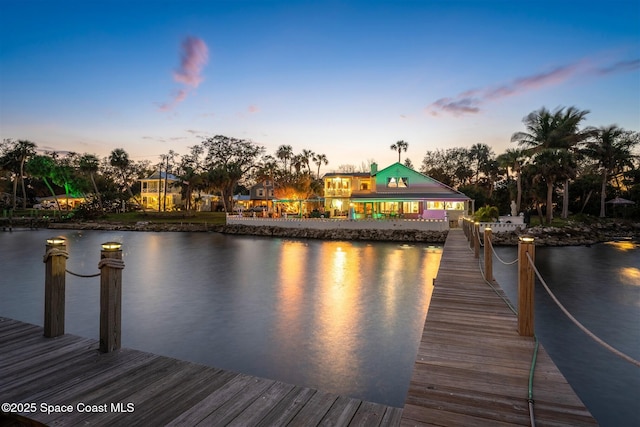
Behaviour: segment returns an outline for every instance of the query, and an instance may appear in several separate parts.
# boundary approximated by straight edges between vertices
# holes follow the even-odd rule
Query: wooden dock
[[[502,299],[482,278],[478,264],[462,231],[455,228],[449,232],[445,245],[409,389],[402,416],[401,424],[405,426],[423,425],[436,426],[485,426],[530,425],[528,402],[528,381],[535,342],[532,338],[518,336],[517,318]],[[534,418],[537,426],[593,426],[597,423],[540,344],[533,383]],[[494,284],[505,298],[504,292]]]
[[[17,421],[14,425],[164,425],[309,426],[322,425],[345,426],[485,426],[530,425],[528,405],[528,383],[534,340],[517,334],[517,319],[500,297],[485,283],[462,231],[454,229],[448,234],[404,408],[395,408],[266,379],[240,374],[129,349],[100,354],[98,341],[69,335],[45,339],[42,327],[0,317],[0,402],[22,404],[0,413],[0,425]],[[589,426],[598,425],[541,346],[533,382],[534,415],[537,426]]]
[[[18,423],[10,424],[15,418],[0,414],[0,425],[38,425],[73,426],[85,424],[119,426],[148,425],[195,425],[199,423],[210,426],[311,426],[322,425],[345,426],[398,426],[402,409],[359,400],[280,382],[222,370],[130,349],[123,349],[110,353],[99,353],[97,341],[69,335],[45,339],[42,327],[0,317],[0,403],[34,404],[19,411]]]

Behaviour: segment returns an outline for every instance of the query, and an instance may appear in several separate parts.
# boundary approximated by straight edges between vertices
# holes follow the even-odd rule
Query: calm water
[[[586,247],[536,248],[536,266],[555,295],[575,318],[604,341],[635,359],[640,361],[640,244],[631,242],[614,242]],[[549,354],[602,427],[640,426],[640,369],[612,354],[594,342],[565,317],[540,284],[536,284],[535,299],[536,303],[535,320],[536,334]],[[494,271],[496,278],[511,300],[517,302],[517,266],[503,266],[494,259]],[[511,261],[517,257],[516,248],[495,248],[504,261]]]
[[[432,290],[432,278],[436,275],[441,255],[441,248],[425,245],[402,245],[390,243],[331,242],[229,236],[213,233],[181,233],[87,232],[69,231],[60,233],[66,237],[70,256],[66,268],[80,274],[96,273],[101,243],[114,240],[122,242],[126,267],[123,272],[123,346],[133,348],[231,370],[396,406],[403,406]],[[56,233],[44,230],[0,233],[0,315],[36,324],[43,325],[44,241]],[[67,275],[66,333],[99,339],[99,278],[85,279]]]
[[[80,273],[96,273],[101,242],[116,240],[124,243],[123,346],[397,406],[403,405],[441,251],[427,245],[406,246],[390,243],[322,242],[195,233],[76,232],[62,232],[68,238],[68,269]],[[640,360],[640,247],[637,243],[623,242],[580,247],[536,248],[536,264],[559,299],[583,324],[614,347]],[[640,370],[602,349],[568,321],[539,285],[536,291],[536,331],[543,345],[602,426],[640,426]],[[43,308],[44,244],[52,231],[0,232],[0,315],[42,325]],[[80,279],[67,275],[67,332],[98,339],[98,279]],[[494,262],[494,274],[513,302],[517,300],[516,267]],[[509,261],[516,257],[516,248],[496,248],[502,258]]]

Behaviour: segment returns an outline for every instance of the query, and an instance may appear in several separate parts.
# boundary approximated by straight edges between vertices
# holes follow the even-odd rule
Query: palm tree
[[[480,172],[486,167],[487,163],[492,159],[493,153],[490,147],[485,144],[477,143],[472,146],[469,150],[469,159],[471,162],[475,162],[475,180],[477,186],[479,177]]]
[[[309,173],[311,174],[310,163],[311,159],[315,156],[315,153],[311,150],[303,149],[301,155],[302,159],[304,159],[304,164],[306,167]]]
[[[120,148],[115,148],[111,153],[109,157],[109,161],[111,166],[115,168],[119,171],[124,185],[128,191],[131,198],[139,205],[133,194],[127,178],[127,174],[131,164],[128,154],[124,149]]]
[[[94,175],[99,169],[99,161],[98,157],[92,154],[84,154],[79,160],[79,167],[81,171],[88,174],[92,183],[95,195],[96,195],[101,212],[103,208],[102,200],[101,196],[96,184]]]
[[[616,125],[611,125],[598,128],[588,128],[589,138],[583,151],[585,155],[596,161],[601,171],[601,192],[600,217],[605,217],[606,188],[610,175],[620,171],[626,166],[632,166],[632,161],[633,157],[632,151],[637,142],[630,137],[630,133],[621,128]]]
[[[402,140],[400,140],[390,146],[391,151],[397,151],[398,153],[398,161],[400,164],[401,158],[401,153],[402,151],[406,152],[408,148],[408,143]]]
[[[287,170],[287,161],[293,157],[293,150],[291,146],[289,145],[281,145],[277,150],[276,154],[277,158],[278,158],[283,161],[283,169]],[[289,171],[290,173],[291,166],[289,166]]]
[[[16,141],[9,139],[2,141],[2,155],[0,161],[2,168],[11,172],[14,177],[13,184],[13,209],[15,210],[17,206],[17,193],[18,181],[21,181],[22,195],[22,201],[23,209],[26,209],[26,189],[24,181],[24,170],[26,161],[36,153],[36,144],[27,140],[20,140]]]
[[[312,157],[314,162],[318,167],[317,175],[317,179],[320,179],[320,168],[322,164],[326,165],[328,164],[328,160],[325,154],[316,154]]]
[[[544,107],[531,113],[523,119],[527,132],[517,132],[512,135],[511,141],[516,142],[525,148],[528,155],[540,154],[542,151],[550,149],[557,153],[557,150],[562,150],[572,155],[577,145],[586,137],[585,133],[579,131],[578,126],[590,111],[584,110],[579,110],[575,107],[559,108],[552,113]],[[571,175],[571,162],[564,162],[567,169],[563,175],[564,183],[563,206],[563,217],[568,216],[569,182]],[[547,205],[547,221],[550,222],[552,217],[552,207]],[[551,176],[545,178],[548,184]],[[547,155],[542,158],[547,160]],[[556,183],[551,181],[552,186]]]
[[[507,149],[503,154],[499,155],[497,159],[501,166],[505,168],[509,169],[516,175],[516,187],[517,191],[516,198],[516,211],[520,212],[522,196],[522,184],[521,173],[522,165],[525,159],[524,152],[518,149]]]

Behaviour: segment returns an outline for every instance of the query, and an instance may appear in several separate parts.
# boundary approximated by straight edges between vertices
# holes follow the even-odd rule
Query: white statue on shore
[[[518,215],[517,210],[516,202],[513,200],[512,200],[510,205],[511,211],[511,216],[516,216]]]

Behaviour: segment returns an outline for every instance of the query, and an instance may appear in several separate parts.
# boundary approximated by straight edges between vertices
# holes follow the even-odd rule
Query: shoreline
[[[339,229],[323,230],[307,228],[296,229],[268,226],[185,224],[142,222],[132,224],[93,222],[83,222],[81,223],[50,223],[47,229],[124,231],[159,232],[216,232],[226,234],[328,240],[348,240],[435,243],[443,244],[449,231],[393,230],[367,229],[363,230]],[[524,235],[534,236],[537,246],[580,246],[619,240],[640,241],[640,223],[625,224],[614,223],[612,224],[577,224],[560,228],[539,226],[528,228],[523,231],[497,232],[493,233],[493,245],[498,246],[517,246],[519,236]]]

